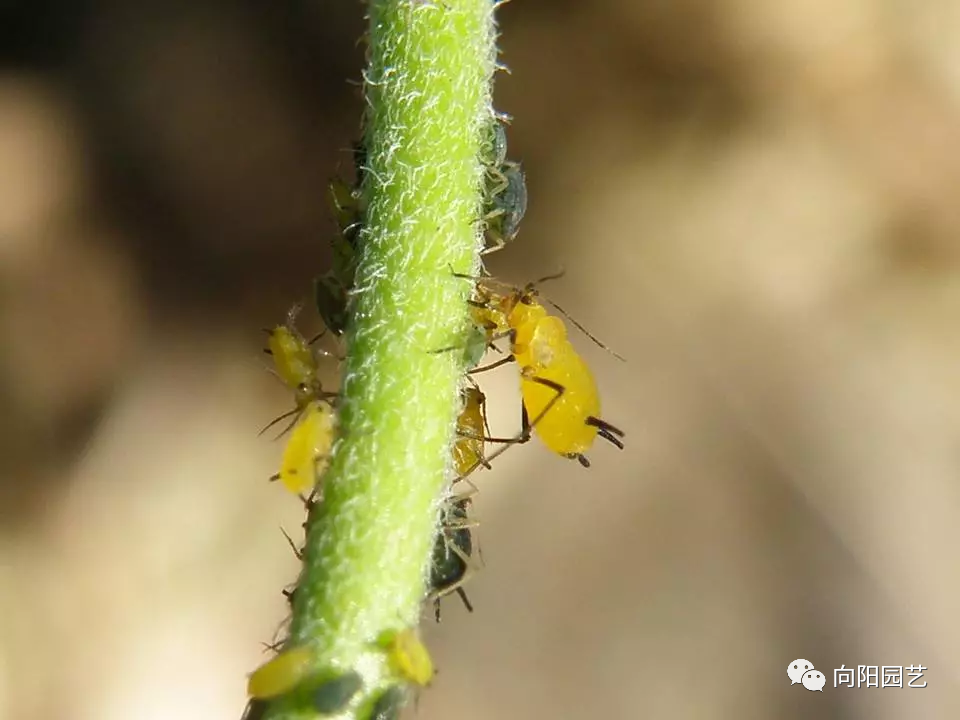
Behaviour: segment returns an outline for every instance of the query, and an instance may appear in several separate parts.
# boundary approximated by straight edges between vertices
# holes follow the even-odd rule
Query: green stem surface
[[[463,366],[462,353],[430,351],[464,343],[470,283],[452,276],[453,272],[476,274],[482,237],[479,229],[484,173],[480,152],[492,119],[491,87],[496,55],[492,0],[375,0],[369,3],[369,65],[365,74],[367,163],[363,190],[367,208],[350,311],[338,443],[323,482],[323,500],[310,512],[302,571],[296,593],[287,648],[309,644],[317,649],[317,672],[356,670],[364,677],[364,692],[340,718],[368,718],[373,696],[392,683],[384,654],[374,644],[381,632],[419,624],[442,494],[449,472]],[[271,701],[265,716],[268,720],[315,718],[301,693]]]

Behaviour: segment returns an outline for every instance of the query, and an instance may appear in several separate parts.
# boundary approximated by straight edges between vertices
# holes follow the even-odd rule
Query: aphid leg
[[[468,375],[472,375],[488,371],[509,363],[515,361],[515,357],[511,352],[511,354],[494,362],[487,365],[472,369],[467,372]]]
[[[457,435],[458,437],[481,441],[489,441],[488,436],[490,431],[485,414],[483,418],[487,435],[479,434],[469,430],[457,429]],[[472,473],[480,467],[491,470],[491,466],[485,457],[481,448],[477,462],[461,475],[463,478]]]
[[[320,485],[318,484],[313,487],[308,497],[304,497],[302,493],[299,496],[305,507],[308,513],[313,509],[313,507],[318,500],[319,491]]]
[[[512,446],[528,442],[535,427],[560,399],[566,391],[565,387],[553,381],[533,375],[529,376],[526,367],[522,373],[522,378],[531,382],[536,382],[552,389],[557,393],[531,422],[528,416],[526,407],[522,405],[522,411],[521,415],[522,421],[521,433],[513,438],[484,438],[488,442],[503,443],[503,446],[487,457],[487,461],[491,462],[505,452]]]
[[[472,497],[478,493],[479,493],[479,488],[470,480],[468,476],[471,473],[467,473],[454,479],[451,485],[461,482],[465,482],[469,487],[468,491],[454,495],[449,496],[449,501],[464,501],[469,503]]]
[[[472,613],[474,610],[469,600],[465,591],[462,587],[456,588],[456,592],[460,598],[468,612]]]
[[[487,190],[488,198],[493,198],[501,194],[508,187],[509,182],[504,172],[499,167],[489,166],[486,170],[494,182]],[[504,214],[502,208],[497,214]]]
[[[484,256],[501,250],[505,248],[507,244],[503,237],[498,233],[490,233],[488,228],[489,237],[493,241],[493,245],[487,247],[480,251],[480,256]]]
[[[307,342],[308,345],[312,345],[319,341],[327,332],[329,328],[324,328],[324,330],[319,333],[309,340]],[[330,355],[325,351],[320,351],[325,355]]]
[[[464,574],[455,582],[450,584],[439,590],[435,590],[428,595],[427,602],[434,602],[436,608],[439,600],[448,595],[459,590],[473,575],[481,570],[472,557],[464,553],[455,544],[447,542],[447,548],[459,557],[463,562],[466,567]],[[466,605],[469,611],[473,612],[472,606],[467,601]]]
[[[300,549],[296,545],[285,529],[281,527],[280,529],[285,538],[293,551],[298,560],[303,560],[302,553]]]

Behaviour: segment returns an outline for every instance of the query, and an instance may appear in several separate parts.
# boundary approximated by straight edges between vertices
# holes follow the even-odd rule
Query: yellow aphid
[[[336,413],[326,401],[314,400],[306,405],[290,436],[284,449],[280,471],[271,479],[279,479],[290,492],[297,494],[305,493],[313,490],[327,463],[335,439],[336,425]]]
[[[578,458],[591,447],[599,431],[600,399],[592,373],[584,361],[572,350],[553,355],[550,364],[527,368],[521,376],[521,389],[523,404],[529,421],[544,444],[553,452],[569,457]]]
[[[526,442],[534,431],[551,451],[589,466],[589,462],[583,453],[589,450],[598,435],[622,450],[623,432],[600,418],[599,393],[591,371],[569,342],[564,321],[550,314],[539,301],[536,287],[540,281],[502,294],[494,289],[501,284],[487,278],[477,279],[475,298],[472,303],[474,321],[485,320],[490,344],[501,337],[510,337],[511,357],[520,365],[523,406],[523,429],[520,435],[505,442],[514,444]],[[567,318],[596,342],[606,348],[569,317]],[[505,447],[487,457],[488,461],[505,451]],[[504,364],[507,358],[480,370]]]
[[[316,361],[312,350],[307,343],[305,339],[288,326],[282,325],[273,328],[268,337],[268,347],[273,360],[276,372],[281,379],[290,389],[297,391],[300,387],[312,384],[316,369]]]
[[[394,673],[408,682],[421,686],[429,685],[434,673],[433,663],[428,651],[413,628],[408,629],[387,631],[382,634],[378,644],[386,651],[391,669]]]
[[[331,354],[311,347],[313,341],[309,341],[296,329],[295,320],[300,309],[300,305],[295,305],[288,313],[285,323],[266,331],[268,336],[266,353],[272,357],[275,373],[289,389],[293,391],[296,407],[301,408],[310,400],[322,398],[330,399],[334,394],[323,392],[319,376],[319,356],[327,356]]]
[[[282,652],[262,665],[249,676],[247,690],[249,696],[256,699],[265,699],[282,695],[294,689],[310,676],[316,666],[317,654],[311,646],[300,646]]]
[[[459,477],[466,476],[480,465],[485,465],[484,452],[484,440],[486,428],[485,397],[478,387],[472,386],[462,390],[463,407],[457,421],[457,430],[458,438],[454,441],[453,453],[454,467]]]

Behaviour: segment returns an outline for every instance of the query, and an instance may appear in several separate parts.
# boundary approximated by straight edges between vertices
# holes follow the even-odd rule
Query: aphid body
[[[296,423],[284,449],[279,473],[271,479],[279,479],[290,492],[300,494],[313,490],[318,478],[322,473],[328,460],[335,439],[336,429],[336,415],[334,410],[326,401],[314,400],[307,404]]]
[[[462,586],[472,573],[473,538],[467,512],[469,502],[468,498],[456,498],[449,501],[443,512],[442,526],[435,539],[430,578],[431,591],[429,596],[434,602],[436,622],[440,622],[440,599],[456,591],[468,611],[472,612],[473,608]]]
[[[466,476],[481,464],[485,464],[484,453],[484,439],[486,431],[485,397],[478,387],[472,386],[462,389],[463,406],[457,421],[457,430],[458,438],[454,441],[453,452],[454,468],[459,477]]]
[[[492,198],[491,207],[486,217],[487,230],[494,242],[494,246],[486,249],[485,253],[495,251],[514,239],[518,233],[520,224],[527,209],[528,197],[525,176],[519,163],[511,162],[503,166],[502,172],[505,184],[504,188]]]
[[[428,651],[413,628],[406,628],[401,630],[386,631],[380,638],[379,644],[386,652],[391,670],[398,676],[406,681],[419,686],[427,686],[431,680],[434,672],[432,660]]]
[[[266,699],[282,695],[296,688],[313,673],[316,663],[316,652],[311,646],[300,646],[283,651],[262,665],[249,676],[247,690],[250,697],[256,699]]]
[[[593,374],[569,341],[563,320],[550,314],[538,299],[534,283],[506,294],[499,294],[492,286],[492,281],[482,279],[477,282],[477,293],[473,304],[490,328],[509,328],[487,337],[491,343],[501,336],[508,336],[511,344],[511,354],[520,366],[525,429],[513,442],[525,442],[534,429],[544,444],[555,453],[578,460],[585,465],[589,464],[583,454],[590,448],[598,434],[621,449],[623,432],[601,419],[600,397]]]
[[[297,330],[294,322],[301,306],[296,305],[288,313],[286,323],[267,331],[268,336],[266,353],[272,357],[275,372],[288,388],[293,391],[297,407],[301,408],[313,398],[329,398],[334,395],[323,392],[319,377],[319,355],[330,355],[324,351],[319,351],[311,347],[311,343]]]

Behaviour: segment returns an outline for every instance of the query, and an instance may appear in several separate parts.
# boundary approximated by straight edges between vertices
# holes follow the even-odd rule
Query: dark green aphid
[[[386,690],[377,700],[374,705],[368,720],[397,720],[406,702],[407,694],[404,689],[398,686],[393,686]]]
[[[315,688],[312,692],[314,710],[321,714],[334,714],[343,710],[353,698],[363,688],[363,678],[356,672],[351,670],[338,677],[328,680]]]
[[[336,335],[341,335],[346,328],[347,318],[347,305],[346,290],[332,273],[314,278],[314,299],[317,310],[327,327]]]
[[[452,500],[444,511],[443,526],[437,534],[434,547],[430,580],[431,594],[434,604],[436,621],[440,622],[440,598],[456,591],[468,612],[473,612],[473,608],[462,586],[474,572],[471,560],[473,549],[473,540],[467,513],[469,498]]]
[[[484,254],[498,250],[514,239],[518,233],[520,223],[524,216],[527,208],[527,191],[524,174],[519,163],[509,162],[502,166],[500,186],[497,192],[488,197],[487,212],[485,218],[487,236],[494,243],[483,250]]]

